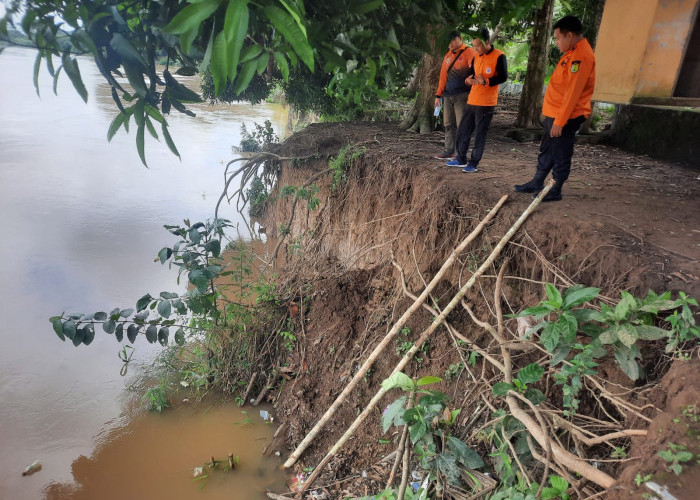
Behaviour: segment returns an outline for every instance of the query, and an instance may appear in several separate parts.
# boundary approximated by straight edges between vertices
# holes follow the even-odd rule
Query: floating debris
[[[36,460],[29,465],[28,465],[22,473],[22,476],[26,476],[31,475],[38,471],[42,469],[42,467],[41,463],[37,460]]]

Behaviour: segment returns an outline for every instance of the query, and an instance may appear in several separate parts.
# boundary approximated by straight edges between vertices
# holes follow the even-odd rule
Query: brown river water
[[[99,329],[93,344],[76,348],[57,339],[47,318],[62,312],[91,312],[131,306],[146,292],[180,291],[173,272],[152,261],[161,247],[174,242],[162,225],[210,219],[224,183],[223,166],[234,157],[231,147],[241,142],[241,126],[271,120],[278,135],[283,136],[287,118],[286,108],[278,105],[195,105],[196,119],[177,114],[167,118],[183,161],[173,156],[165,145],[146,137],[147,170],[136,153],[135,134],[118,133],[109,144],[105,136],[116,111],[109,90],[89,60],[80,60],[80,69],[90,97],[86,106],[63,74],[55,97],[51,77],[43,67],[40,76],[40,98],[32,86],[34,51],[12,48],[0,55],[0,341],[0,499],[233,499],[263,498],[264,488],[280,489],[284,481],[277,457],[262,458],[262,451],[275,429],[260,418],[258,411],[211,400],[195,405],[181,404],[160,414],[146,412],[141,403],[143,380],[153,376],[153,362],[161,348],[138,338],[127,375],[120,377],[119,343]],[[215,469],[205,480],[193,481],[192,469],[214,458],[225,459],[230,452],[239,457],[239,465],[233,473]],[[239,224],[244,237],[248,230],[241,216],[230,206],[221,215]],[[24,468],[37,459],[43,468],[31,476],[22,477]]]

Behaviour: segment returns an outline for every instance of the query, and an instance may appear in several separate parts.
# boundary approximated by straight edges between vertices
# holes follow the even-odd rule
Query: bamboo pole
[[[509,196],[504,195],[479,224],[452,252],[441,268],[415,302],[404,312],[384,338],[376,347],[348,384],[321,418],[289,457],[283,465],[284,468],[291,467],[297,460],[335,413],[355,387],[361,380],[379,355],[393,339],[413,313],[420,308],[422,304],[463,250],[479,235],[482,230],[493,218],[505,202]]]
[[[487,271],[512,237],[539,204],[541,200],[549,191],[554,184],[552,179],[544,188],[501,239],[491,253],[469,280],[458,292],[416,341],[412,347],[404,356],[395,368],[390,376],[403,370],[403,369],[431,335],[442,323],[449,314],[460,302],[464,296],[473,286],[478,278]],[[381,387],[372,399],[343,435],[329,451],[303,485],[297,497],[310,486],[327,464],[364,421],[388,391]],[[418,308],[421,304],[413,304]]]

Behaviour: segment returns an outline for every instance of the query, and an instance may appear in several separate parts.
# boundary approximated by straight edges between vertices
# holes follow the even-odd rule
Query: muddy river
[[[162,498],[175,499],[262,498],[261,491],[282,481],[276,458],[263,459],[260,452],[275,429],[260,419],[257,409],[246,414],[233,404],[220,404],[213,400],[195,406],[182,404],[161,414],[147,413],[141,404],[144,378],[152,376],[152,363],[160,348],[138,339],[127,376],[120,376],[119,343],[99,329],[90,347],[60,342],[47,319],[62,312],[91,312],[118,307],[131,307],[145,292],[179,291],[173,272],[153,261],[159,249],[173,240],[161,226],[210,218],[223,185],[223,168],[241,139],[241,126],[271,120],[279,135],[283,135],[287,117],[284,107],[276,105],[196,106],[197,118],[176,114],[167,119],[183,160],[174,157],[165,145],[146,137],[147,170],[138,159],[134,135],[120,131],[109,144],[105,135],[115,112],[108,89],[88,60],[79,65],[90,97],[86,106],[61,74],[57,97],[52,92],[52,79],[42,67],[39,98],[32,85],[33,51],[7,48],[0,56],[0,315],[0,498],[19,500],[43,498]],[[239,466],[231,474],[216,469],[203,480],[192,480],[193,468],[214,458],[225,459],[230,452],[239,457]],[[20,472],[37,459],[43,469],[25,478]],[[229,208],[222,214],[247,230],[240,215]]]

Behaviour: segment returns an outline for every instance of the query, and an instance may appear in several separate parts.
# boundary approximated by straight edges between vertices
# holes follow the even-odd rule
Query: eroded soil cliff
[[[526,182],[533,174],[539,144],[515,142],[504,135],[514,117],[505,109],[495,117],[479,173],[466,174],[432,158],[441,151],[442,134],[418,135],[398,130],[395,124],[369,123],[314,124],[285,141],[278,154],[291,159],[281,162],[277,187],[270,200],[263,221],[270,237],[286,236],[277,269],[289,289],[289,302],[302,305],[292,316],[298,341],[289,364],[296,377],[284,383],[275,405],[280,419],[285,423],[282,453],[291,451],[331,404],[368,355],[413,301],[404,294],[402,280],[410,292],[419,294],[450,253],[506,193],[509,198],[494,219],[460,257],[435,290],[434,302],[442,308],[468,279],[532,200],[530,196],[513,192],[513,184]],[[482,321],[495,322],[493,302],[496,274],[504,267],[502,302],[504,314],[517,312],[544,299],[544,282],[563,288],[575,283],[601,288],[601,295],[617,301],[623,289],[641,297],[649,290],[679,292],[700,298],[700,170],[698,166],[673,164],[631,154],[606,146],[577,144],[573,169],[562,201],[540,205],[465,299]],[[678,498],[695,498],[681,484],[699,470],[694,459],[678,477],[668,473],[667,464],[654,456],[671,440],[700,452],[695,432],[684,431],[664,437],[676,415],[698,402],[696,378],[689,382],[683,374],[698,371],[697,348],[689,361],[672,361],[659,342],[649,342],[643,349],[641,380],[631,381],[610,358],[597,367],[600,383],[631,406],[622,407],[582,397],[580,413],[621,427],[650,428],[647,437],[614,442],[625,451],[612,461],[610,446],[600,445],[575,452],[617,478],[622,499],[645,493],[634,483],[635,474],[667,479]],[[411,376],[436,375],[446,380],[435,387],[449,394],[452,408],[462,408],[455,430],[488,461],[493,450],[486,439],[476,439],[478,428],[486,429],[495,409],[488,381],[494,370],[478,355],[470,364],[470,349],[455,349],[455,339],[441,326],[405,370]],[[316,482],[334,498],[344,495],[362,495],[383,490],[391,463],[379,461],[396,448],[397,431],[381,434],[380,413],[398,394],[389,394]],[[414,315],[293,469],[315,466],[371,398],[416,337],[433,322],[433,315],[422,308]],[[446,318],[452,327],[487,352],[498,352],[498,347],[460,306]],[[282,186],[318,186],[311,195],[316,203],[279,196]],[[362,153],[347,163],[346,175],[328,165],[346,147]],[[547,361],[540,352],[518,352],[518,363]],[[516,319],[505,319],[506,336],[518,340]],[[554,387],[541,387],[555,407],[562,399]],[[577,487],[581,497],[599,490],[581,482]]]

